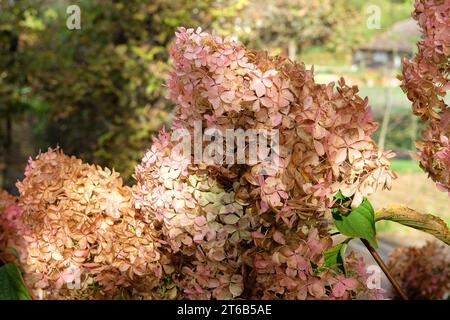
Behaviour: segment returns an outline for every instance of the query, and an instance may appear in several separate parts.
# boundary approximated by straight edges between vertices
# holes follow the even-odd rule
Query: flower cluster
[[[324,267],[324,251],[330,247],[326,214],[333,205],[334,195],[340,190],[345,196],[353,198],[352,206],[358,206],[364,198],[380,187],[389,187],[394,174],[388,168],[391,154],[382,152],[370,137],[377,126],[371,116],[367,101],[357,96],[357,88],[347,86],[342,78],[337,89],[333,84],[321,85],[314,83],[312,70],[285,59],[247,50],[241,45],[227,38],[215,37],[200,30],[179,28],[171,53],[176,68],[167,83],[170,97],[177,105],[173,122],[174,129],[185,129],[194,138],[195,123],[200,121],[203,129],[215,128],[224,131],[228,129],[276,129],[279,133],[279,153],[274,156],[271,163],[251,163],[247,153],[244,164],[216,164],[196,163],[189,157],[181,156],[171,133],[162,130],[134,173],[137,185],[133,188],[133,200],[135,208],[153,228],[159,239],[166,244],[165,252],[178,276],[171,275],[168,284],[180,288],[179,297],[203,299],[246,298],[279,298],[294,299],[317,298],[349,298],[361,294],[374,294],[363,285],[365,270],[355,271],[357,263],[349,263],[348,270],[354,270],[354,275],[347,275]]]
[[[408,247],[399,247],[390,253],[388,265],[389,269],[393,276],[398,280],[410,299],[447,299],[450,295],[450,247],[435,241],[433,242],[427,242],[422,248]]]
[[[25,243],[19,250],[26,250],[21,254],[27,258],[21,263],[25,272],[25,280],[36,298],[113,298],[119,295],[133,294],[138,297],[142,291],[146,296],[157,283],[162,271],[157,242],[148,226],[135,213],[131,205],[131,189],[123,185],[118,173],[92,165],[84,164],[81,160],[64,155],[59,149],[39,154],[35,160],[30,159],[25,171],[25,178],[16,184],[20,192],[19,207],[22,212],[20,219],[22,228],[20,233]]]
[[[439,189],[450,193],[450,147],[449,143],[450,135],[450,110],[444,99],[446,93],[450,87],[449,77],[450,69],[449,61],[450,53],[450,7],[446,0],[416,0],[413,16],[418,22],[422,30],[422,37],[418,44],[418,52],[412,61],[405,59],[403,63],[402,88],[406,93],[408,98],[412,103],[413,112],[426,122],[428,126],[423,133],[422,138],[417,144],[419,150],[418,154],[421,166],[427,171],[432,179],[436,181]]]
[[[200,30],[180,28],[171,51],[175,69],[167,83],[170,97],[177,105],[174,127],[192,130],[194,121],[203,121],[203,128],[234,129],[276,129],[279,133],[280,153],[269,168],[262,163],[251,165],[248,161],[246,166],[209,166],[225,177],[241,177],[248,182],[241,186],[243,194],[251,194],[258,188],[262,211],[269,208],[277,210],[291,205],[300,215],[321,212],[332,205],[333,197],[339,189],[346,196],[354,198],[353,206],[358,206],[364,197],[371,194],[379,187],[389,187],[394,174],[388,170],[390,153],[383,153],[369,136],[378,128],[371,115],[367,100],[357,96],[357,87],[348,87],[342,78],[336,89],[333,82],[325,86],[314,83],[312,70],[306,70],[304,66],[279,57],[271,57],[264,53],[248,51],[241,45],[226,38],[214,37]]]
[[[22,212],[17,203],[17,198],[9,194],[5,191],[0,191],[0,250],[4,255],[1,259],[11,262],[15,262],[17,258],[21,258],[15,256],[15,252],[8,252],[10,248],[20,248],[23,244],[22,239],[19,235],[19,231],[22,229],[20,219]]]

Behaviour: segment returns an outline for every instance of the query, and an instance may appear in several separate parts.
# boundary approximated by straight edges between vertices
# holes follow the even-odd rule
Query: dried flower
[[[283,151],[276,170],[267,177],[262,176],[261,164],[247,166],[248,176],[257,181],[264,179],[256,188],[260,187],[261,207],[282,208],[295,196],[296,206],[304,208],[308,211],[323,211],[332,204],[334,194],[339,190],[345,190],[346,196],[354,196],[354,206],[360,205],[363,197],[371,194],[379,187],[389,187],[394,176],[388,169],[390,153],[382,153],[370,137],[378,125],[373,121],[366,101],[357,96],[357,88],[347,86],[342,78],[339,82],[339,87],[335,89],[333,82],[326,86],[315,84],[311,73],[303,66],[284,59],[246,50],[243,46],[226,38],[222,39],[197,30],[180,28],[177,34],[177,41],[170,50],[175,63],[175,70],[168,81],[169,95],[178,105],[174,122],[176,126],[192,130],[194,120],[214,119],[214,126],[220,129],[276,129],[280,131],[280,139]],[[207,53],[205,63],[197,64],[195,57],[185,54],[198,48]],[[262,185],[276,185],[270,197]],[[301,198],[304,205],[296,203]]]
[[[421,166],[437,184],[440,190],[450,193],[450,148],[449,144],[450,134],[450,110],[444,98],[450,87],[449,76],[450,70],[449,62],[450,52],[450,34],[449,30],[450,20],[450,7],[447,0],[416,0],[413,16],[418,22],[422,30],[422,37],[418,44],[418,52],[412,61],[405,59],[403,63],[402,88],[411,102],[414,114],[418,116],[428,124],[422,135],[422,139],[416,143],[419,150],[417,155]]]
[[[112,298],[127,291],[138,296],[143,289],[146,294],[157,284],[162,273],[158,244],[148,225],[139,219],[131,205],[131,188],[123,186],[119,173],[83,163],[78,159],[64,155],[60,149],[49,149],[47,153],[42,153],[28,163],[23,181],[16,183],[20,192],[19,207],[22,212],[20,219],[23,226],[21,232],[25,245],[20,249],[27,258],[22,262],[25,273],[25,279],[36,297],[45,298]]]
[[[0,191],[0,252],[2,252],[2,259],[8,262],[19,262],[15,260],[22,257],[15,256],[14,252],[8,252],[9,248],[17,249],[24,245],[20,233],[23,228],[20,220],[22,212],[17,203],[17,198],[9,194],[5,191]]]
[[[388,267],[393,276],[398,280],[410,299],[448,299],[450,292],[450,248],[447,246],[436,241],[433,242],[429,241],[422,248],[408,247],[399,247],[392,251],[389,257]]]
[[[333,205],[333,198],[338,190],[353,198],[353,206],[359,205],[364,197],[372,193],[379,187],[389,187],[394,174],[389,170],[389,152],[381,152],[370,136],[377,127],[371,116],[367,101],[356,95],[358,88],[347,86],[342,78],[336,90],[333,83],[326,86],[316,84],[313,79],[313,73],[301,65],[279,57],[271,57],[264,53],[254,52],[227,38],[215,37],[201,30],[179,28],[171,53],[175,68],[168,81],[169,96],[177,105],[173,122],[174,128],[184,128],[193,135],[195,121],[202,121],[202,130],[213,127],[220,130],[233,129],[277,129],[280,134],[280,153],[271,165],[264,167],[262,163],[251,163],[246,154],[245,165],[195,163],[191,161],[179,161],[173,154],[175,146],[170,133],[162,130],[136,170],[135,177],[137,183],[133,189],[134,206],[148,223],[153,223],[159,239],[164,243],[179,276],[170,282],[182,290],[179,296],[193,299],[266,298],[304,299],[309,298],[348,298],[371,293],[363,284],[363,275],[348,276],[334,273],[330,270],[319,271],[323,263],[323,252],[331,245],[325,215]]]

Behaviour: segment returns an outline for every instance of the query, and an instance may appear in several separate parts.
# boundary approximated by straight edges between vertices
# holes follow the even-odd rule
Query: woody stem
[[[403,300],[408,300],[408,297],[399,284],[392,275],[389,271],[387,267],[382,259],[376,250],[371,246],[367,240],[363,239],[361,239],[362,242],[366,247],[374,259],[381,268],[392,285],[399,295]]]

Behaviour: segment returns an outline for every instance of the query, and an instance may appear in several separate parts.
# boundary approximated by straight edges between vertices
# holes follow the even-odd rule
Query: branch
[[[360,239],[366,247],[371,254],[374,259],[381,268],[392,285],[403,300],[408,300],[408,297],[399,284],[391,274],[382,259],[379,255],[377,251],[370,245],[368,241],[364,239]]]

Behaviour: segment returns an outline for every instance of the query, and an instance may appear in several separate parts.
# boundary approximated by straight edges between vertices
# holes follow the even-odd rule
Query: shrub
[[[374,211],[366,197],[380,188],[389,188],[395,175],[389,168],[391,153],[381,151],[371,137],[377,126],[371,115],[367,99],[359,98],[357,87],[349,87],[342,78],[337,84],[322,85],[314,83],[313,70],[284,58],[249,50],[228,38],[215,37],[198,29],[179,28],[170,51],[175,67],[167,82],[169,96],[176,105],[172,131],[161,130],[135,171],[136,184],[131,188],[123,185],[119,174],[106,168],[87,164],[56,149],[40,154],[28,163],[23,181],[16,183],[20,193],[18,201],[6,194],[0,194],[0,212],[3,216],[1,247],[12,246],[18,251],[26,282],[36,298],[75,298],[86,299],[137,298],[152,299],[330,299],[379,298],[382,291],[365,286],[368,277],[363,261],[353,254],[344,257],[341,247],[331,247],[331,212],[338,228],[344,235],[363,238],[376,247]],[[264,142],[247,139],[243,141],[246,150],[256,143],[259,152],[271,145],[269,160],[253,161],[249,150],[241,155],[239,147],[215,146],[213,162],[196,159],[195,154],[180,148],[180,138],[197,148],[196,133],[198,129],[202,132],[213,128],[223,136],[226,130],[261,130],[268,140]],[[429,109],[429,102],[415,102],[415,111],[430,123],[429,135],[439,134],[440,140],[433,136],[432,150],[438,159],[431,175],[445,187],[447,150],[436,145],[440,141],[446,146],[448,111]],[[410,214],[384,217],[436,234],[448,242],[448,229],[436,219],[418,214]],[[435,285],[448,282],[446,264],[438,264],[442,274],[433,277],[431,296],[441,296]],[[439,45],[442,36],[432,35],[438,46],[435,53],[420,49],[438,60],[446,49]],[[404,88],[418,85],[409,75],[416,74],[406,67]],[[423,263],[412,258],[401,262],[414,270]],[[410,98],[422,99],[419,90],[408,94]],[[209,145],[200,145],[201,154],[210,153]],[[403,276],[403,266],[398,271],[405,284],[412,279]],[[424,5],[420,0],[415,8],[419,16]],[[442,89],[437,84],[432,96]],[[426,159],[425,147],[420,155]]]

